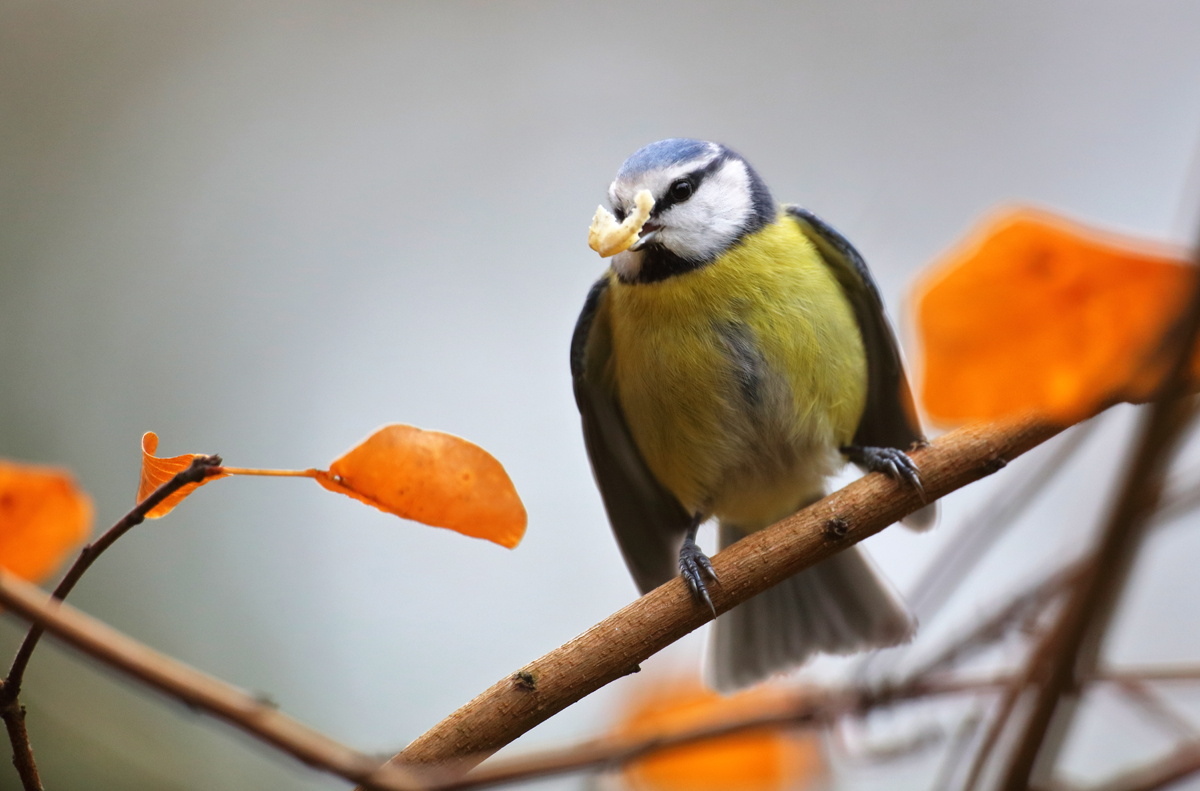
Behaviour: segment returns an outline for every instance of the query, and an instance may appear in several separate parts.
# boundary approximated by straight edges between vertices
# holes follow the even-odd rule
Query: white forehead
[[[628,175],[619,175],[609,187],[608,196],[613,207],[633,205],[635,194],[643,189],[649,190],[656,200],[661,198],[674,181],[713,162],[722,153],[715,144],[709,144],[709,148],[703,154],[685,161],[642,171]],[[732,158],[720,169],[727,170],[730,162],[738,162]]]

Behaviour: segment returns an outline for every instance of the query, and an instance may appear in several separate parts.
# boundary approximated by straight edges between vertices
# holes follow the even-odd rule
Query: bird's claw
[[[682,576],[692,594],[694,599],[705,604],[712,612],[714,619],[716,616],[715,608],[708,593],[703,577],[707,577],[715,583],[718,579],[709,559],[691,538],[686,538],[679,552],[679,568]]]
[[[927,501],[925,491],[921,482],[919,469],[907,454],[900,449],[889,447],[875,447],[847,446],[841,450],[855,463],[870,472],[880,472],[899,482],[910,484],[917,491],[923,502]]]

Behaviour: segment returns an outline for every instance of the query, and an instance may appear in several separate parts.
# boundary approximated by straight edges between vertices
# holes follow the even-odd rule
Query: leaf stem
[[[299,470],[284,470],[249,468],[241,468],[224,466],[217,468],[214,474],[242,475],[276,477],[297,477],[316,478],[323,472],[315,469]]]

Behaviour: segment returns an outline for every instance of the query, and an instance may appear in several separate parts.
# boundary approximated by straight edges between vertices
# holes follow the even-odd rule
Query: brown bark
[[[612,681],[639,669],[639,663],[711,619],[709,608],[696,605],[683,582],[677,578],[632,603],[573,640],[506,677],[424,734],[391,760],[403,764],[452,764],[463,772],[556,713]],[[884,529],[923,504],[916,491],[873,473],[769,528],[736,543],[712,559],[721,582],[709,585],[715,610],[722,613],[792,575]],[[928,498],[938,498],[1002,468],[1004,464],[1062,430],[1030,416],[999,423],[961,428],[914,452]]]
[[[268,705],[221,681],[198,671],[160,653],[52,598],[40,589],[0,568],[0,604],[4,609],[29,620],[57,638],[93,657],[195,708],[209,712],[308,764],[382,791],[418,791],[424,786],[412,774],[398,767],[380,765],[381,761],[351,749],[297,722]]]

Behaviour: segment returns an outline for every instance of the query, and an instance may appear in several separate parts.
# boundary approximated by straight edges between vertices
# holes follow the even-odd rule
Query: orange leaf
[[[637,791],[779,791],[815,785],[824,775],[824,763],[816,734],[790,734],[774,728],[744,732],[664,750],[627,765],[622,774],[627,784]],[[644,686],[648,693],[631,707],[616,732],[628,738],[646,738],[690,731],[756,716],[795,697],[767,685],[725,698],[694,682]]]
[[[380,429],[331,465],[329,472],[318,472],[317,481],[325,488],[354,498],[388,513],[515,548],[525,533],[527,513],[505,470],[496,459],[480,447],[452,435],[394,423]]]
[[[946,424],[996,418],[1032,410],[1067,424],[1088,416],[1115,400],[1144,400],[1151,396],[1166,371],[1160,341],[1180,313],[1193,281],[1193,271],[1178,251],[1091,229],[1045,212],[1021,208],[992,219],[942,260],[919,288],[917,318],[924,351],[923,405],[933,419]]]
[[[30,582],[39,582],[50,576],[69,553],[87,538],[91,525],[93,508],[90,497],[79,489],[68,472],[54,468],[20,464],[0,460],[0,566]]]
[[[137,499],[139,503],[178,473],[188,468],[193,460],[198,454],[186,454],[174,457],[160,458],[154,455],[157,450],[159,440],[155,432],[146,432],[142,439],[142,467]],[[170,512],[185,498],[200,486],[228,475],[216,474],[204,478],[198,483],[188,483],[173,493],[147,513],[148,518],[161,518]]]

